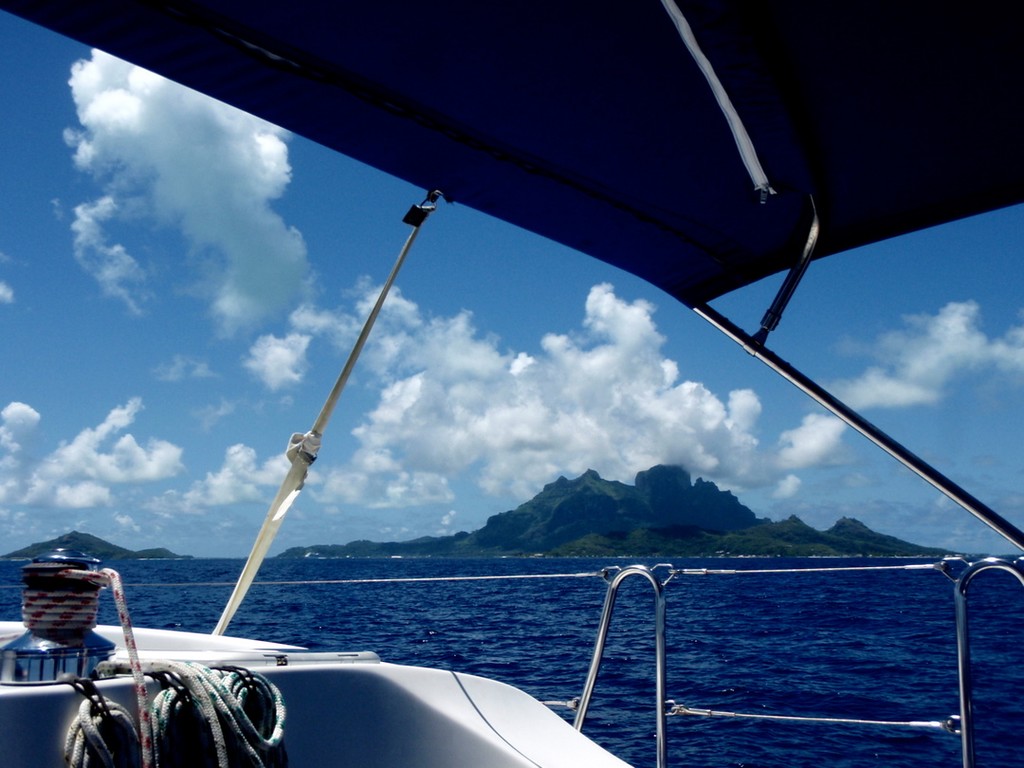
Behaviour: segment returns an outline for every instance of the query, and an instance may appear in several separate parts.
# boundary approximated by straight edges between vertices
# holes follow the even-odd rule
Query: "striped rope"
[[[23,622],[28,629],[34,632],[46,633],[50,631],[85,631],[95,627],[98,607],[98,590],[80,591],[61,591],[32,589],[26,587],[23,592],[22,611]]]
[[[143,768],[152,768],[153,733],[151,715],[148,703],[148,692],[139,657],[122,581],[119,573],[112,569],[107,568],[100,571],[69,569],[59,571],[55,577],[82,581],[100,587],[109,587],[112,593],[125,641],[125,645],[129,658],[130,671],[133,679],[139,725],[142,763]],[[95,612],[94,617],[91,626],[95,626]]]

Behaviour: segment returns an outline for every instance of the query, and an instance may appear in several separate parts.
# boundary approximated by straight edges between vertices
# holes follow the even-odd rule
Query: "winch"
[[[88,676],[99,663],[113,657],[115,644],[95,632],[98,596],[105,583],[104,575],[97,570],[100,560],[78,551],[60,548],[39,556],[22,568],[23,592],[22,611],[26,632],[0,648],[0,684],[54,682],[65,673],[80,677]]]

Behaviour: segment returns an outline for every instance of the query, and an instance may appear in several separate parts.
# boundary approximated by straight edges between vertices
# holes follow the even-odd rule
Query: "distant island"
[[[103,561],[133,559],[183,559],[191,557],[176,554],[165,548],[154,548],[139,550],[130,550],[110,543],[93,535],[76,531],[73,531],[51,540],[32,544],[25,548],[2,555],[0,559],[31,559],[56,549],[61,548],[73,550],[87,554]]]
[[[637,474],[634,486],[603,479],[591,469],[575,479],[559,478],[518,508],[494,515],[477,531],[398,542],[353,541],[349,543],[292,547],[279,554],[280,558],[533,556],[572,557],[856,556],[943,557],[946,550],[915,545],[874,531],[855,519],[842,518],[826,531],[815,530],[795,516],[776,522],[758,517],[730,493],[699,477],[695,482],[683,467],[659,465]],[[59,547],[81,551],[103,560],[188,558],[163,548],[129,550],[86,533],[76,531],[0,556],[4,559],[30,559]]]
[[[942,557],[946,550],[919,546],[873,531],[856,519],[842,518],[826,531],[818,531],[794,516],[778,522],[758,518],[729,491],[722,491],[713,483],[699,478],[694,482],[683,467],[660,465],[637,474],[634,486],[603,479],[592,469],[572,481],[562,477],[546,486],[536,497],[512,510],[492,516],[481,530],[439,537],[425,537],[403,542],[354,541],[343,545],[318,545],[290,548],[277,556],[283,558],[320,558],[406,556],[610,556],[700,557],[719,556],[877,556]]]

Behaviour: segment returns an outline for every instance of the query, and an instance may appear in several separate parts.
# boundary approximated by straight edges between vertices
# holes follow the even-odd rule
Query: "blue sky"
[[[159,546],[198,556],[245,556],[286,468],[283,453],[290,435],[310,428],[407,233],[400,217],[424,192],[111,58],[0,13],[0,550],[7,551],[78,528],[131,548]],[[327,431],[319,458],[271,553],[299,544],[402,539],[477,529],[489,516],[515,507],[561,475],[573,478],[589,468],[624,483],[655,463],[677,463],[733,492],[759,515],[781,520],[794,513],[819,529],[849,515],[882,532],[954,551],[1012,551],[1011,547],[812,404],[673,300],[628,274],[455,205],[443,205],[424,228]],[[1016,524],[1024,527],[1022,420],[1024,337],[1019,262],[1024,209],[1014,208],[814,263],[769,346],[864,409],[866,415]],[[779,285],[774,278],[714,304],[752,332]]]

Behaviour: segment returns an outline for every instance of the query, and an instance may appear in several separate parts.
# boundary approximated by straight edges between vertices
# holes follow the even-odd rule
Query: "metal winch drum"
[[[21,570],[24,584],[22,609],[26,632],[0,648],[0,684],[48,683],[66,675],[88,677],[98,664],[114,656],[115,644],[94,632],[99,591],[104,587],[92,579],[75,578],[69,571],[97,572],[99,560],[81,552],[67,549],[57,549],[36,558]]]

